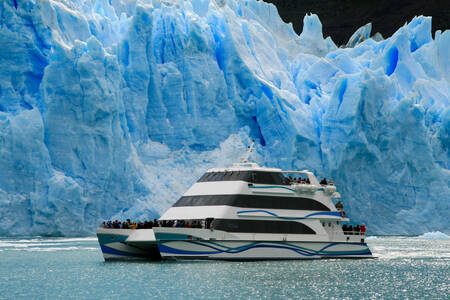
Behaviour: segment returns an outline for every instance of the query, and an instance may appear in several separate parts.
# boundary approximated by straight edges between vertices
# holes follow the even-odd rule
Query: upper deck
[[[226,181],[244,181],[250,183],[272,184],[277,185],[291,185],[294,183],[291,178],[284,176],[284,174],[295,174],[302,175],[301,177],[309,184],[319,187],[320,184],[315,175],[311,172],[307,170],[295,170],[288,171],[275,168],[270,168],[258,166],[256,163],[250,162],[238,163],[234,164],[230,167],[224,168],[214,168],[207,171],[197,182]]]

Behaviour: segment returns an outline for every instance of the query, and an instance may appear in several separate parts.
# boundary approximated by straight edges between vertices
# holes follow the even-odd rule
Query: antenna
[[[252,151],[254,144],[254,140],[252,140],[251,145],[247,147],[247,150],[245,156],[241,158],[240,159],[242,163],[247,163],[248,161],[248,159]]]

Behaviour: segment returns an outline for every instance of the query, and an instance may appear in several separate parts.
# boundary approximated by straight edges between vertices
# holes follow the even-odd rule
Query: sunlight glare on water
[[[450,299],[450,241],[424,239],[409,237],[381,237],[367,241],[377,259],[361,260],[344,260],[338,259],[307,261],[275,261],[241,262],[206,261],[160,262],[104,262],[96,238],[60,239],[35,238],[31,239],[0,239],[0,299],[35,298],[110,299],[134,298],[138,297],[168,299],[187,299],[261,298],[272,299],[297,298],[312,299],[382,299],[393,298]]]

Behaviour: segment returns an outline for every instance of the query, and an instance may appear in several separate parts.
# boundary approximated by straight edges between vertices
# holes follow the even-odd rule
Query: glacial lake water
[[[338,259],[305,261],[267,261],[245,262],[202,261],[166,262],[105,262],[95,238],[64,239],[60,238],[0,239],[0,299],[152,299],[365,299],[450,299],[450,240],[424,239],[413,237],[377,237],[367,242],[378,259],[362,260],[342,260]]]

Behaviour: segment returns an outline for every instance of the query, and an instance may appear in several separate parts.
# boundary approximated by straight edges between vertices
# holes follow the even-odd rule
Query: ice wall
[[[122,0],[55,1],[8,0],[0,2],[0,235],[79,235],[91,233],[103,218],[148,218],[157,216],[167,208],[208,168],[227,165],[237,160],[249,137],[257,141],[257,152],[253,157],[258,163],[283,168],[311,169],[321,176],[333,177],[343,197],[346,209],[355,221],[366,222],[371,234],[401,233],[418,234],[430,231],[450,232],[450,193],[449,151],[450,135],[449,83],[450,79],[450,31],[431,33],[431,18],[417,17],[386,40],[378,41],[368,38],[368,27],[361,34],[367,40],[352,43],[353,48],[338,49],[330,38],[323,38],[320,20],[316,15],[305,15],[302,35],[296,35],[291,26],[282,22],[274,6],[255,0],[126,1]]]

